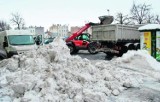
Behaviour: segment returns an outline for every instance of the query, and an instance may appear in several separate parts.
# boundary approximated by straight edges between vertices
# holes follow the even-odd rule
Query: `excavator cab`
[[[75,39],[80,40],[84,40],[89,41],[90,39],[90,34],[86,33],[84,33],[80,35]]]

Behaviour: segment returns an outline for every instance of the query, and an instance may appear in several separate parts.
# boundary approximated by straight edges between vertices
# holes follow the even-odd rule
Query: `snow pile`
[[[142,63],[141,64],[145,65],[156,70],[159,70],[160,72],[160,63],[154,58],[150,55],[149,54],[146,50],[139,50],[137,51],[129,51],[121,57],[117,59],[117,60],[127,63],[131,62],[133,59],[138,59],[139,61],[139,58]]]
[[[117,68],[114,62],[109,62],[105,61],[99,62],[94,65],[87,59],[83,59],[78,56],[71,56],[69,50],[64,41],[57,37],[48,47],[40,47],[37,51],[33,51],[24,55],[17,55],[12,58],[4,60],[0,62],[0,101],[3,102],[107,102],[107,97],[111,95],[118,95],[126,89],[132,87],[139,87],[139,83],[143,83],[143,79],[147,76],[137,73],[134,73],[130,71],[121,70],[121,68]]]
[[[137,71],[138,72],[143,73],[157,79],[158,80],[160,80],[160,63],[154,58],[150,55],[149,54],[147,51],[143,50],[139,50],[137,51],[129,51],[121,57],[116,59],[117,60],[112,61],[115,63],[116,63],[117,67],[125,68],[131,70]]]

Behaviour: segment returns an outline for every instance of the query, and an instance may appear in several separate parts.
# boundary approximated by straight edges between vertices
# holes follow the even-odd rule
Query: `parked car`
[[[48,44],[52,42],[53,42],[54,38],[49,38],[45,40],[44,43],[44,44]]]

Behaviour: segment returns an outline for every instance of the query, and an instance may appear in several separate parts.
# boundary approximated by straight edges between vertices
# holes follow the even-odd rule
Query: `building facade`
[[[68,29],[68,25],[54,24],[49,28],[49,32],[51,32],[53,37],[59,36],[63,37],[67,37],[68,35],[69,30]]]
[[[40,35],[44,35],[44,27],[38,27],[34,26],[36,27],[31,27],[27,28],[32,34],[36,36]]]
[[[39,39],[42,44],[44,41],[44,27],[38,27],[34,26],[36,27],[29,26],[31,27],[27,28],[30,32],[32,35],[33,33],[34,38],[38,39],[38,41]]]
[[[76,26],[72,26],[71,29],[71,34],[77,32],[81,27]]]

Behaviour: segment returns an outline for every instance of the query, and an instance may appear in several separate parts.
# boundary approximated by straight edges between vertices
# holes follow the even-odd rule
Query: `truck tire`
[[[135,47],[133,43],[128,43],[125,45],[128,49],[129,50],[135,50]]]
[[[93,42],[89,44],[88,47],[88,52],[91,54],[97,54],[98,52],[96,50],[97,46],[96,42]]]
[[[68,46],[68,47],[70,50],[70,54],[73,54],[74,52],[74,47],[71,45]]]
[[[74,54],[76,54],[80,51],[78,49],[74,49]]]
[[[107,52],[106,55],[105,60],[111,60],[114,56],[116,54],[110,53],[112,52]]]
[[[140,49],[140,44],[138,43],[134,43],[135,49],[136,50]]]
[[[74,47],[73,45],[70,45],[68,46],[70,50],[70,54],[74,54],[78,53],[79,50]]]
[[[140,49],[140,44],[137,44],[136,48],[137,50]]]
[[[127,46],[123,46],[122,44],[121,49],[118,54],[116,54],[117,57],[121,57],[122,55],[128,51],[128,50]]]

